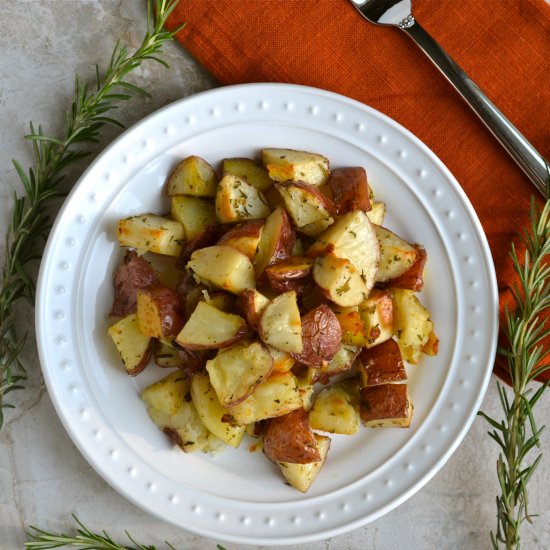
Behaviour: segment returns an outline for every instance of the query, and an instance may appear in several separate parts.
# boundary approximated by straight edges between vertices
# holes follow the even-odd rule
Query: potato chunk
[[[253,261],[257,278],[261,276],[266,268],[280,260],[284,260],[290,257],[295,241],[295,233],[288,215],[283,208],[278,207],[270,214],[265,223],[256,255]]]
[[[217,244],[220,245],[232,246],[253,260],[256,254],[263,230],[264,222],[260,220],[255,220],[236,226],[223,235],[219,240]]]
[[[257,330],[259,325],[262,314],[266,307],[271,302],[268,298],[255,289],[247,289],[243,291],[238,299],[243,313],[249,325],[255,330]]]
[[[303,493],[307,492],[318,475],[326,460],[330,446],[331,441],[329,437],[315,434],[315,438],[321,461],[304,464],[297,464],[285,462],[279,462],[278,465],[283,477],[287,480],[290,485]]]
[[[190,383],[181,372],[173,372],[160,380],[150,385],[142,392],[141,397],[146,404],[170,416],[176,414],[189,391]]]
[[[217,187],[216,198],[216,213],[218,220],[222,223],[232,223],[250,220],[266,219],[269,216],[271,209],[266,199],[260,191],[244,179],[229,174],[224,176]]]
[[[286,462],[300,464],[318,462],[321,458],[315,439],[314,434],[310,427],[307,413],[301,408],[285,415],[270,419],[266,423],[264,434],[264,454],[273,462]]]
[[[227,347],[235,343],[246,335],[248,331],[245,320],[240,316],[220,311],[215,307],[205,302],[199,302],[195,310],[176,338],[176,342],[184,348],[195,349],[214,349]]]
[[[300,182],[288,182],[276,185],[276,187],[284,201],[286,210],[290,215],[298,229],[307,235],[315,237],[324,231],[334,220],[332,216],[335,210],[335,208],[331,201],[313,185]]]
[[[328,384],[331,378],[348,371],[352,368],[355,360],[360,350],[360,347],[347,344],[342,344],[333,358],[328,364],[324,364],[316,368],[308,367],[308,379],[311,384],[319,383]]]
[[[347,307],[357,306],[361,303],[368,297],[369,291],[359,271],[356,267],[350,260],[337,257],[331,253],[324,256],[316,257],[313,269],[313,278],[327,299],[340,306]]]
[[[394,334],[394,304],[392,296],[390,292],[376,289],[371,292],[368,299],[361,303],[359,307],[359,313],[363,323],[364,331],[366,335],[365,347],[370,347],[375,346],[391,338]]]
[[[421,303],[413,291],[402,289],[392,289],[394,309],[394,327],[397,338],[397,342],[404,360],[415,365],[419,361],[423,348],[429,341],[433,332],[433,323],[430,317],[430,313]]]
[[[233,426],[222,419],[229,413],[229,409],[221,405],[219,401],[216,393],[206,373],[197,373],[192,379],[190,388],[192,400],[195,406],[199,416],[206,428],[221,440],[233,447],[237,448],[241,441],[245,432],[245,426]]]
[[[325,303],[310,311],[302,317],[301,322],[302,338],[303,348],[301,352],[292,354],[296,360],[305,365],[315,368],[320,367],[329,363],[340,348],[342,332],[339,322],[334,313]]]
[[[373,225],[382,225],[386,214],[386,205],[381,202],[371,202],[371,209],[367,212],[367,216]]]
[[[288,149],[264,149],[262,152],[262,161],[268,172],[271,179],[278,182],[293,181],[299,181],[318,186],[325,184],[330,174],[328,158],[318,154]]]
[[[367,387],[361,390],[360,405],[360,412],[361,418],[365,426],[374,428],[379,427],[409,427],[412,416],[412,403],[409,397],[407,384],[385,384],[377,386]]]
[[[310,258],[299,256],[292,256],[286,260],[283,260],[266,268],[265,271],[270,286],[277,292],[285,292],[293,290],[299,295],[302,295],[312,287],[313,283],[311,276],[310,277],[314,261]]]
[[[166,188],[166,192],[167,196],[187,195],[209,197],[215,197],[218,180],[217,176],[211,165],[202,158],[195,156],[190,156],[180,162],[169,177]]]
[[[418,252],[417,258],[408,270],[398,277],[389,282],[390,285],[395,288],[402,288],[411,290],[418,292],[422,290],[424,282],[423,279],[423,272],[427,257],[425,249],[418,245],[414,245]]]
[[[316,397],[312,408],[309,412],[309,420],[312,428],[318,430],[325,432],[350,435],[356,433],[360,425],[360,419],[359,414],[353,402],[353,397],[346,390],[342,384],[337,384],[322,390]]]
[[[220,351],[217,356],[206,363],[206,369],[210,376],[211,383],[221,404],[226,407],[233,406],[242,401],[252,393],[258,384],[262,383],[270,375],[273,368],[273,358],[267,349],[257,341],[252,343],[240,343],[230,348]]]
[[[257,386],[254,392],[243,401],[230,409],[231,418],[229,419],[232,423],[241,425],[248,424],[269,418],[272,418],[286,414],[303,406],[302,396],[299,390],[296,378],[290,371],[285,373],[275,373],[262,383]]]
[[[252,159],[244,158],[226,158],[223,162],[222,169],[223,175],[230,174],[243,178],[261,192],[267,191],[273,184],[273,180],[269,176],[266,170]]]
[[[182,224],[185,232],[185,236],[188,241],[193,240],[203,233],[208,226],[215,225],[217,221],[214,206],[210,201],[201,198],[189,196],[177,196],[172,198],[171,203],[171,215],[174,220]]]
[[[391,231],[381,226],[374,225],[374,229],[380,246],[380,260],[376,277],[376,282],[385,282],[396,278],[402,275],[409,270],[416,260],[418,255],[418,250]]]
[[[153,348],[153,340],[139,331],[137,319],[137,315],[133,313],[122,319],[108,329],[108,333],[117,348],[128,373],[130,376],[134,376],[143,371],[149,362]]]
[[[138,328],[145,335],[156,338],[166,338],[175,337],[184,325],[184,318],[180,308],[180,303],[177,293],[173,289],[160,285],[139,290],[137,294],[137,310]]]
[[[369,211],[371,207],[369,188],[365,169],[361,167],[348,167],[333,170],[328,181],[328,185],[332,191],[334,203],[337,205],[338,213],[341,215],[356,210]]]
[[[258,331],[261,338],[265,343],[279,350],[294,353],[301,353],[303,349],[301,320],[296,298],[296,294],[293,290],[279,295],[266,306],[260,320]]]
[[[368,293],[374,285],[380,255],[378,240],[375,232],[365,212],[361,211],[354,211],[345,214],[320,235],[305,254],[310,257],[316,257],[331,254],[337,257],[349,260],[358,271],[365,284]]]
[[[118,240],[120,245],[136,249],[138,252],[143,253],[147,251],[165,255],[179,257],[185,237],[183,226],[178,222],[153,214],[144,214],[123,219],[118,222]]]
[[[230,246],[216,245],[194,250],[186,267],[190,269],[204,281],[206,281],[218,288],[239,295],[244,289],[256,288],[253,265],[249,258],[241,252]]]
[[[365,349],[360,354],[358,362],[360,366],[359,370],[361,375],[362,385],[364,387],[390,383],[403,382],[407,380],[407,375],[400,350],[395,340],[391,339],[371,348]]]
[[[333,310],[340,324],[342,332],[342,343],[357,346],[365,346],[367,338],[362,319],[361,318],[358,307],[335,307]]]

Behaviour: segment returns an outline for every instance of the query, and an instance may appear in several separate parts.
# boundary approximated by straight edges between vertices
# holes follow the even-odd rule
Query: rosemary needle
[[[160,56],[164,43],[172,39],[181,27],[172,32],[164,31],[164,24],[179,0],[147,0],[147,30],[139,48],[130,56],[127,47],[117,43],[112,54],[109,65],[102,77],[96,66],[97,84],[93,91],[76,76],[73,102],[67,114],[66,127],[63,137],[53,137],[45,134],[40,126],[30,125],[30,134],[24,137],[32,142],[34,155],[34,166],[26,172],[17,161],[13,162],[24,189],[24,195],[14,194],[12,218],[5,235],[5,256],[0,278],[0,430],[3,426],[4,410],[14,406],[5,402],[6,394],[23,387],[20,383],[27,377],[20,359],[20,354],[27,338],[17,333],[14,321],[17,303],[22,300],[34,304],[35,284],[28,271],[29,263],[41,257],[42,247],[50,228],[50,218],[46,210],[53,200],[63,195],[60,188],[66,167],[90,154],[80,146],[99,142],[100,131],[107,123],[122,127],[121,122],[107,115],[121,102],[131,99],[132,95],[151,96],[148,92],[136,85],[126,81],[128,75],[148,59],[168,66]]]

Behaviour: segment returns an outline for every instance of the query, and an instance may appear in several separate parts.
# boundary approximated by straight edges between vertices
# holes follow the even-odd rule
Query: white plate
[[[226,541],[255,544],[289,544],[323,539],[360,526],[393,509],[420,488],[443,465],[465,435],[479,407],[489,379],[495,350],[497,326],[497,290],[490,253],[477,216],[455,179],[431,151],[405,129],[383,115],[355,101],[320,90],[289,85],[255,84],[216,89],[176,102],[141,121],[108,147],[84,174],[64,204],[49,238],[39,277],[36,322],[40,358],[48,389],[64,426],[86,459],[109,484],[146,511],[194,533]],[[429,258],[422,300],[431,311],[441,341],[439,355],[408,369],[415,411],[411,429],[362,430],[355,436],[334,436],[328,462],[306,496],[285,485],[273,466],[261,454],[249,453],[245,442],[239,450],[229,449],[214,458],[201,454],[187,455],[173,448],[149,420],[138,392],[159,373],[153,367],[133,380],[124,373],[106,332],[112,295],[112,274],[122,255],[115,239],[118,218],[149,211],[164,212],[169,208],[161,193],[168,173],[180,158],[194,153],[216,164],[224,157],[254,155],[264,146],[311,150],[328,156],[333,166],[364,165],[377,197],[388,204],[386,225],[407,239],[425,244]]]

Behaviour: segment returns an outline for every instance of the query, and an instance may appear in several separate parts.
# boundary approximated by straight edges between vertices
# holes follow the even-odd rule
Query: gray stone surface
[[[11,211],[11,193],[22,190],[10,160],[15,157],[26,166],[31,159],[29,145],[23,139],[30,120],[41,123],[47,132],[56,133],[62,127],[64,113],[71,99],[75,71],[84,78],[93,77],[95,62],[105,67],[115,41],[119,38],[136,47],[144,30],[144,9],[142,0],[2,0],[0,8],[0,141],[0,226],[4,233]],[[126,528],[141,542],[161,546],[166,539],[181,549],[214,549],[217,543],[187,533],[144,513],[111,489],[90,467],[74,446],[59,421],[43,383],[32,336],[33,318],[31,310],[25,310],[20,317],[21,330],[31,331],[24,359],[30,374],[26,391],[12,394],[16,409],[7,413],[7,424],[0,434],[0,550],[21,548],[25,539],[24,530],[31,524],[55,531],[69,531],[72,527],[71,513],[75,513],[93,529],[106,530],[122,539]],[[497,492],[495,469],[497,449],[486,434],[486,425],[478,417],[461,445],[440,472],[418,493],[392,512],[365,527],[329,540],[300,546],[308,550],[364,549],[391,550],[398,548],[423,549],[481,549],[490,547],[488,533],[495,525],[494,498]],[[166,54],[172,70],[149,64],[138,73],[138,79],[154,94],[151,100],[136,100],[121,109],[119,117],[129,125],[169,102],[215,86],[214,80],[177,45],[168,45]],[[547,433],[543,437],[544,461],[530,485],[531,510],[541,515],[524,528],[523,548],[550,548],[550,507],[547,499],[550,468],[550,442]],[[489,412],[498,410],[496,387],[493,379],[482,408]],[[546,395],[538,408],[537,415],[541,422],[550,416],[550,401]],[[120,131],[111,129],[104,134],[97,151],[105,147]],[[83,163],[69,173],[68,186],[73,183],[87,163]],[[229,550],[237,545],[225,544]]]

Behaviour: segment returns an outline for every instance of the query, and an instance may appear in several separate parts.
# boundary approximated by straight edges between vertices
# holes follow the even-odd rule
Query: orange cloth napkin
[[[253,82],[282,82],[308,85],[336,92],[360,101],[386,114],[406,127],[431,148],[452,172],[469,197],[484,227],[494,258],[502,304],[510,299],[509,286],[515,277],[508,254],[512,240],[517,243],[517,231],[529,223],[529,197],[537,191],[445,79],[410,39],[397,29],[373,25],[364,20],[348,0],[182,0],[171,16],[168,27],[172,29],[185,21],[186,26],[176,37],[222,84]],[[445,49],[546,159],[550,159],[550,8],[544,0],[448,0],[441,2],[413,0],[413,12],[417,20]],[[505,376],[502,365],[497,364],[496,373]]]

